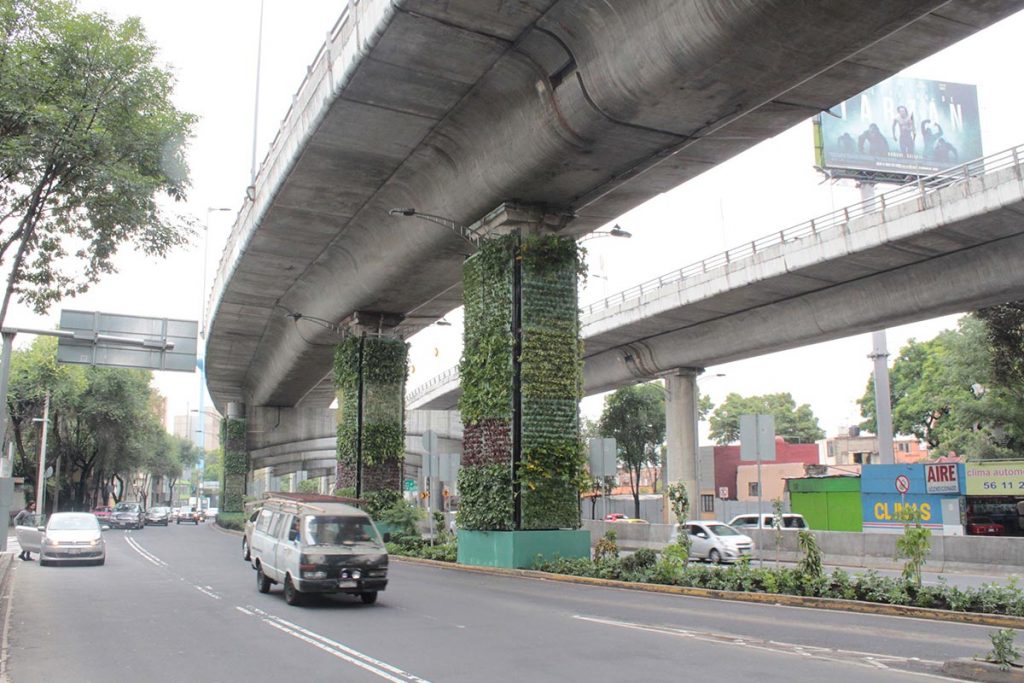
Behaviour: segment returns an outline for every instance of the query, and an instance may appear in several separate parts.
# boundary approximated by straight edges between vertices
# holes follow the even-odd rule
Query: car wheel
[[[245,538],[244,537],[242,542],[243,558],[244,561],[248,561],[251,559],[251,555],[250,551],[249,546]]]
[[[284,581],[283,590],[286,603],[293,606],[297,606],[303,604],[304,600],[304,596],[302,594],[294,585],[290,576],[286,576]]]
[[[721,563],[721,555],[717,549],[711,549],[708,555],[708,560],[716,565]]]
[[[180,520],[176,520],[176,524],[180,525]]]
[[[257,588],[260,593],[268,593],[272,582],[262,571],[262,568],[259,564],[256,569],[256,576]]]
[[[369,592],[365,592],[360,594],[360,598],[363,604],[370,605],[374,604],[377,601],[378,593],[377,591],[373,591]]]

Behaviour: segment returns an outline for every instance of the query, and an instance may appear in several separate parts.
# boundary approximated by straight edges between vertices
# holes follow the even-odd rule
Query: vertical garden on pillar
[[[408,345],[400,339],[363,335],[350,335],[335,348],[334,377],[338,400],[337,421],[337,488],[347,493],[370,499],[397,499],[401,497],[402,473],[404,457],[404,396],[407,373]]]
[[[220,509],[225,512],[243,512],[244,506],[245,486],[250,464],[246,444],[246,420],[228,417],[223,419],[221,427],[222,446],[224,455],[221,486],[222,495]]]
[[[485,241],[478,252],[466,261],[463,274],[465,313],[464,352],[459,368],[463,393],[459,405],[464,427],[462,468],[459,475],[459,528],[477,531],[533,530],[579,528],[578,500],[585,458],[579,434],[578,406],[582,388],[582,359],[577,300],[577,279],[584,272],[581,251],[573,238],[510,234]]]

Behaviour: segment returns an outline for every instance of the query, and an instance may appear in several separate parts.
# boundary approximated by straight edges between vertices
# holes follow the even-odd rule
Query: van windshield
[[[381,543],[379,536],[369,519],[352,516],[317,515],[305,517],[305,528],[302,541],[308,545],[352,545],[360,543]]]

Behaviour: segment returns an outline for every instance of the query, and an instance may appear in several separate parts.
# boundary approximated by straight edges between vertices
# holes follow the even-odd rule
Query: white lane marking
[[[850,650],[833,649],[807,645],[800,645],[776,641],[768,641],[725,634],[693,631],[671,627],[648,625],[580,615],[574,615],[573,619],[634,630],[686,638],[724,645],[736,645],[776,653],[802,656],[834,662],[841,661],[861,666],[890,669],[889,663],[896,663],[913,661],[939,667],[943,662]],[[899,671],[933,677],[931,673],[908,671],[901,669]]]
[[[197,585],[192,585],[195,589],[204,594],[217,600],[222,600],[221,596],[220,596],[213,592],[201,586]]]
[[[254,616],[253,612],[239,606],[235,606],[235,609],[245,614],[250,616]]]
[[[167,563],[161,560],[157,557],[143,548],[137,541],[129,535],[125,534],[125,539],[128,545],[145,559],[156,566],[168,567]]]
[[[430,683],[425,679],[421,678],[392,665],[377,659],[281,618],[263,611],[250,605],[247,610],[240,607],[235,608],[246,613],[255,615],[268,625],[347,662],[394,683]]]

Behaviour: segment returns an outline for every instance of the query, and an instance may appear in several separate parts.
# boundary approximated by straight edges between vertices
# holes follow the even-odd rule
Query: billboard
[[[968,496],[1024,496],[1024,462],[969,462],[966,467],[966,492]]]
[[[837,176],[866,177],[873,172],[888,176],[899,175],[929,175],[983,156],[976,85],[900,77],[889,79],[834,107],[819,117],[817,148],[817,164]]]

